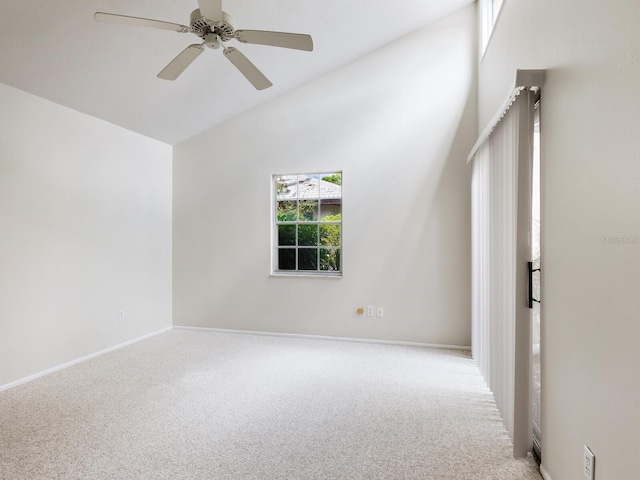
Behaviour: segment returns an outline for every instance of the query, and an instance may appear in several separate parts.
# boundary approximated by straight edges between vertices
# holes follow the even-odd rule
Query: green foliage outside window
[[[329,176],[322,177],[322,180],[338,185],[342,186],[342,175],[341,173],[337,173]]]

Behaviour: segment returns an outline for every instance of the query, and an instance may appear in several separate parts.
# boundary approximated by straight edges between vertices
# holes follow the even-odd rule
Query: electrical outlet
[[[367,305],[366,308],[366,316],[369,317],[373,317],[375,313],[375,307],[371,305]]]
[[[584,477],[589,480],[595,480],[595,456],[585,444],[584,449],[584,462],[583,469]]]
[[[383,317],[384,313],[384,310],[382,306],[378,306],[377,309],[376,316],[379,317]]]
[[[125,317],[125,313],[124,310],[119,310],[118,315],[118,320],[119,322],[123,322]]]

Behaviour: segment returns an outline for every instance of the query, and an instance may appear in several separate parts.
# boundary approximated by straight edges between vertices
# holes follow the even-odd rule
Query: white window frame
[[[297,213],[296,220],[286,221],[281,221],[277,219],[278,207],[278,193],[277,182],[279,178],[296,176],[320,179],[333,174],[340,174],[344,178],[343,172],[339,170],[327,172],[272,174],[271,179],[271,207],[272,245],[271,276],[278,276],[326,277],[340,278],[343,274],[343,202],[343,186],[340,184],[340,210],[341,218],[337,221],[323,221],[319,219],[301,221]],[[318,245],[310,246],[298,245],[298,228],[296,228],[296,244],[286,248],[290,248],[296,251],[296,270],[279,270],[279,250],[284,247],[279,245],[279,225],[293,225],[298,226],[317,225],[319,229],[321,225],[340,225],[340,238],[339,245],[326,247],[339,250],[340,266],[339,270],[321,270],[320,252],[323,247],[319,241],[320,236],[318,236]],[[298,260],[298,253],[299,249],[315,249],[317,253],[317,270],[312,270],[299,269]],[[319,194],[318,201],[319,214],[322,214],[321,203],[322,198]],[[300,201],[301,197],[296,197],[296,202]],[[300,207],[298,202],[296,209]]]
[[[483,58],[488,46],[500,13],[505,1],[506,0],[480,0],[480,19],[481,23],[480,28],[480,45],[481,47],[480,58]]]

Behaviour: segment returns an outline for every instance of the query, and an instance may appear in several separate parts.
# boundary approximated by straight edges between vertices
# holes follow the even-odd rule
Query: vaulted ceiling
[[[0,82],[170,144],[175,144],[341,66],[471,3],[476,0],[322,0],[223,0],[223,10],[233,16],[236,29],[256,29],[311,34],[314,44],[313,52],[230,42],[250,59],[274,84],[271,88],[258,92],[224,57],[221,50],[208,49],[175,81],[160,80],[155,76],[187,45],[200,42],[196,36],[163,30],[97,23],[93,14],[98,11],[162,20],[187,25],[191,11],[198,7],[197,0],[67,0],[61,1],[21,0],[0,2]]]

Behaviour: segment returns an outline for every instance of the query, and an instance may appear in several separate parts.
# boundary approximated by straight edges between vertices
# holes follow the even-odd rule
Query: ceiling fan
[[[243,43],[264,45],[308,51],[313,51],[313,42],[310,35],[302,34],[255,30],[236,30],[230,15],[222,11],[222,0],[197,0],[199,8],[191,13],[189,26],[157,20],[99,12],[94,15],[95,20],[101,22],[153,28],[173,31],[181,33],[193,33],[202,39],[202,43],[189,45],[170,62],[156,77],[167,80],[174,80],[204,51],[204,47],[215,49],[222,47],[225,56],[246,78],[256,89],[260,90],[273,86],[268,78],[235,47],[227,47],[223,44],[233,39]]]

